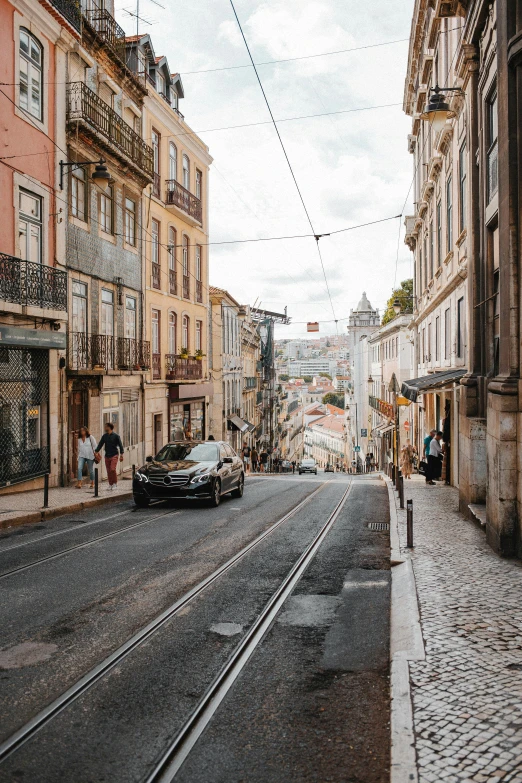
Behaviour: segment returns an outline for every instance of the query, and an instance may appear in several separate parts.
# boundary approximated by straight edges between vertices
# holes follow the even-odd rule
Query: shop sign
[[[0,325],[0,344],[7,345],[16,345],[26,347],[45,348],[50,349],[52,348],[66,350],[66,334],[63,332],[59,332],[36,329],[25,329],[8,326]]]

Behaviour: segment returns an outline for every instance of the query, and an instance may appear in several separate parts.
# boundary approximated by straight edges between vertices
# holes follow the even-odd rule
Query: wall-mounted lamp
[[[430,122],[434,132],[436,134],[441,130],[447,120],[455,117],[456,113],[450,109],[446,99],[445,92],[454,92],[462,94],[462,90],[458,88],[445,87],[441,88],[437,85],[430,89],[430,94],[428,104],[420,116],[421,119]]]
[[[64,167],[81,168],[91,165],[95,165],[95,169],[91,176],[92,181],[96,184],[105,192],[107,192],[111,179],[111,177],[105,164],[105,160],[101,158],[97,161],[85,161],[81,162],[75,161],[60,161],[60,189],[63,190]]]

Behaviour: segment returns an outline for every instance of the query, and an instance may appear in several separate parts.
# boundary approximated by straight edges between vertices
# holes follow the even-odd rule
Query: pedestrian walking
[[[251,460],[252,472],[257,474],[258,470],[259,455],[254,445],[251,451]]]
[[[87,427],[83,426],[79,429],[78,450],[78,459],[77,482],[76,488],[82,489],[82,482],[84,465],[87,465],[90,479],[90,488],[94,488],[94,469],[96,442],[95,438],[91,435]]]
[[[295,458],[291,463],[292,467],[292,474],[295,474],[296,464]]]
[[[246,475],[250,474],[251,454],[251,449],[246,440],[243,444],[241,453]]]
[[[261,473],[265,473],[267,469],[268,455],[268,454],[265,449],[263,449],[260,454],[260,471]]]
[[[425,464],[425,477],[426,483],[430,483],[429,473],[428,456],[429,458],[430,445],[432,440],[436,434],[436,430],[432,429],[428,435],[424,438],[423,445],[423,457]]]
[[[109,484],[109,491],[112,491],[117,485],[117,476],[116,469],[119,455],[119,461],[123,461],[124,450],[120,436],[114,432],[114,425],[110,422],[105,423],[105,432],[97,446],[94,453],[99,453],[104,446],[105,448],[105,463]]]
[[[413,447],[409,438],[401,450],[400,457],[400,464],[401,472],[404,478],[411,479],[411,475],[413,471],[413,465],[414,457],[416,452],[415,447]]]
[[[428,468],[426,480],[428,484],[435,485],[435,479],[440,478],[442,470],[443,449],[441,445],[441,441],[443,437],[443,433],[439,430],[431,441],[428,457]]]

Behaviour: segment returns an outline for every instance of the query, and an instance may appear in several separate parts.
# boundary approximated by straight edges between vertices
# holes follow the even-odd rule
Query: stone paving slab
[[[411,559],[416,585],[426,659],[409,661],[410,682],[419,783],[522,783],[522,565],[519,561],[502,559],[487,546],[483,530],[458,512],[458,490],[441,484],[429,488],[421,477],[405,482],[405,499],[412,498],[414,507],[414,550],[406,550],[406,512],[397,508],[401,555]]]
[[[0,495],[0,529],[6,528],[17,525],[36,522],[81,509],[131,497],[132,491],[132,484],[130,480],[120,478],[116,488],[110,492],[106,481],[101,482],[99,486],[99,497],[94,499],[94,490],[89,488],[88,482],[79,490],[74,486],[53,488],[49,488],[49,505],[48,509],[43,509],[43,489]]]

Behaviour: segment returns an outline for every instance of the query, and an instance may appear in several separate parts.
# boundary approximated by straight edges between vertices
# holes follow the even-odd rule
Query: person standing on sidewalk
[[[114,432],[114,425],[110,422],[105,423],[105,432],[100,441],[95,451],[97,454],[105,446],[105,464],[107,472],[109,484],[109,491],[112,491],[117,485],[117,476],[116,469],[119,455],[119,462],[123,461],[124,449],[119,435]]]
[[[267,449],[263,449],[260,454],[260,472],[263,473],[267,472],[268,454],[266,450]]]
[[[442,432],[438,431],[430,444],[430,448],[428,458],[428,470],[426,478],[427,483],[432,485],[436,484],[434,480],[440,478],[441,474],[442,458],[443,450],[440,444],[443,436]]]
[[[251,453],[251,449],[249,445],[244,440],[242,451],[241,453],[246,475],[249,475],[250,471]]]
[[[251,460],[252,472],[257,474],[258,470],[258,466],[259,456],[255,446],[253,446],[251,452]]]
[[[415,454],[415,448],[411,445],[411,441],[408,439],[403,447],[401,451],[400,460],[400,464],[401,472],[404,478],[411,479],[411,474],[413,470],[413,462]]]
[[[423,445],[423,458],[427,464],[425,476],[426,483],[430,483],[429,472],[429,459],[430,445],[432,441],[436,434],[436,430],[432,429],[428,435],[424,438]]]
[[[90,433],[87,427],[83,426],[79,429],[78,450],[78,460],[77,483],[76,488],[81,489],[82,485],[83,469],[85,464],[87,464],[90,478],[90,489],[94,488],[94,464],[95,460],[94,451],[96,448],[96,440]]]

